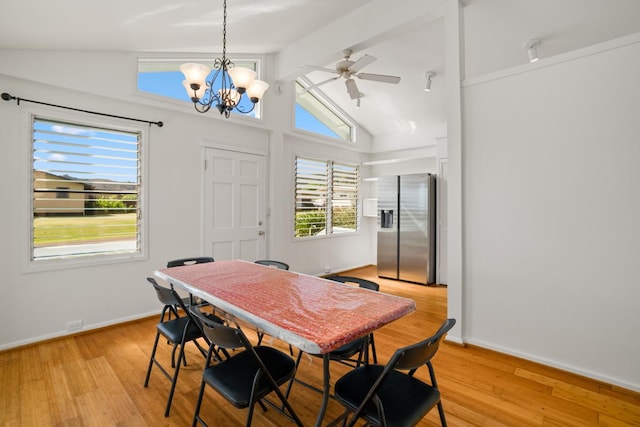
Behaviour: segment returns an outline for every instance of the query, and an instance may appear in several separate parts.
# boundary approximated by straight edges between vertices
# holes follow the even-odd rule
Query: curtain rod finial
[[[4,92],[1,94],[1,98],[6,101],[10,101],[11,100],[16,98],[14,97],[8,93]]]

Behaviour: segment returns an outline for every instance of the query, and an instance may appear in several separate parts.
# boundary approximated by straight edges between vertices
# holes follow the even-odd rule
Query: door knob
[[[261,235],[265,235],[265,232],[264,231],[260,231],[259,230],[258,235],[263,236]]]

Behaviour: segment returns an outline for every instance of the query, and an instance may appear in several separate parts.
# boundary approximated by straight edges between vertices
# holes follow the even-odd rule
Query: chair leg
[[[294,382],[295,380],[295,375],[296,377],[295,373],[294,376],[290,379],[285,393],[284,395],[287,400],[289,396]],[[298,368],[301,361],[302,355],[303,353],[300,349],[299,352],[295,362],[295,372],[297,373]]]
[[[248,413],[245,426],[250,427],[254,410],[255,403],[256,403],[254,395],[255,390],[257,382],[260,377],[260,372],[258,372],[254,378],[251,395],[248,408]],[[264,407],[264,404],[260,401],[260,405]]]
[[[377,358],[376,350],[375,348],[374,335],[372,334],[370,334],[369,340],[371,348],[371,352],[373,359],[373,363],[376,364],[378,363]]]
[[[171,405],[172,404],[172,400],[175,390],[180,369],[181,364],[184,358],[184,347],[185,343],[183,341],[180,345],[180,350],[173,377],[170,390],[166,408],[165,413],[165,417],[169,417]]]
[[[350,412],[349,410],[345,410],[341,415],[330,422],[326,427],[332,427],[336,425],[341,421],[343,426],[346,424],[347,417]]]
[[[445,417],[445,412],[444,414],[443,406],[441,401],[439,401],[437,405],[440,418],[442,427],[446,427],[447,425]]]
[[[430,360],[426,364],[430,374],[431,384],[434,388],[438,389],[438,386],[435,374],[435,371]],[[439,414],[442,427],[446,427],[446,423],[445,414],[443,409],[442,400],[439,400],[437,404]]]
[[[151,372],[153,365],[159,339],[161,333],[157,332],[152,350],[152,351],[147,372],[144,384],[144,387],[147,387],[150,377]]]
[[[197,401],[192,424],[192,427],[196,427],[198,423],[198,421],[202,421],[199,416],[199,414],[205,389],[206,385],[206,384],[203,379],[201,383],[201,385]]]
[[[172,355],[171,366],[173,368],[175,368],[175,353],[177,349],[177,345],[173,345]],[[184,366],[187,366],[187,363],[186,354],[183,359],[183,362]]]

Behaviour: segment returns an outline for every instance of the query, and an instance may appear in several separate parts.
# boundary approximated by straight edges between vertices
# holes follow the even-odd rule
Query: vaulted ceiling
[[[453,0],[397,0],[392,2],[379,0],[228,0],[228,53],[275,54],[274,79],[283,82],[300,75],[303,64],[333,68],[346,48],[354,49],[352,59],[356,60],[366,53],[378,58],[362,72],[401,76],[398,85],[357,79],[358,88],[363,94],[360,110],[348,96],[342,78],[321,86],[321,90],[374,136],[417,133],[424,135],[436,135],[446,122],[444,87],[447,72],[444,68],[444,2]],[[141,52],[210,53],[214,56],[221,50],[222,0],[135,0],[114,0],[99,3],[82,0],[56,2],[41,0],[2,1],[0,8],[3,24],[0,28],[0,49],[28,50],[135,51]],[[523,45],[529,38],[541,39],[538,51],[541,59],[640,31],[640,0],[464,0],[465,74],[468,78],[527,63],[527,57]],[[326,80],[332,75],[314,70],[306,75],[311,82]],[[423,92],[426,71],[435,71],[431,92]]]

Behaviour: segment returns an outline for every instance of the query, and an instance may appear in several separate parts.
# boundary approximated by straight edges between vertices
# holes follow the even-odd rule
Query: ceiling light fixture
[[[524,45],[524,47],[527,51],[529,59],[529,62],[532,63],[538,61],[537,47],[540,43],[540,40],[536,39],[529,39]]]
[[[425,84],[424,91],[430,91],[431,89],[432,78],[436,75],[436,73],[432,71],[429,71],[425,73],[426,82]]]
[[[205,114],[214,105],[219,112],[228,118],[232,110],[245,114],[253,111],[255,107],[269,86],[266,82],[256,79],[257,72],[245,67],[236,67],[226,56],[226,37],[227,1],[223,0],[223,44],[222,57],[215,59],[213,68],[215,72],[210,80],[206,79],[212,71],[205,65],[193,63],[185,63],[180,66],[180,70],[185,76],[183,84],[197,111]],[[239,105],[245,93],[251,102],[250,108]]]

